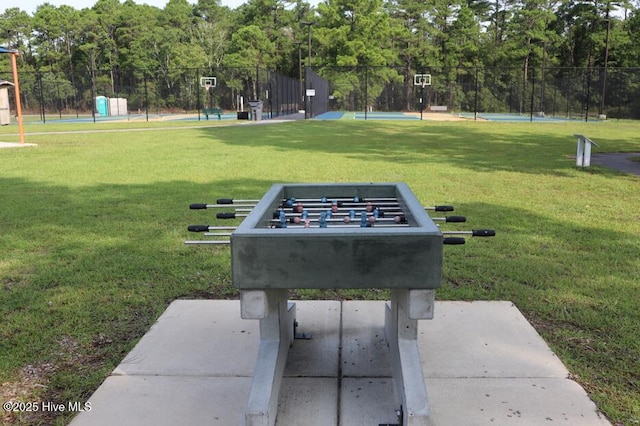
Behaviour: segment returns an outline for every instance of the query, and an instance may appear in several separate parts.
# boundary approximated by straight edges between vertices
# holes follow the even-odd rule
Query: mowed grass
[[[237,298],[230,281],[229,247],[185,246],[182,241],[198,237],[185,231],[188,224],[214,223],[212,211],[189,211],[190,202],[212,202],[219,197],[260,198],[271,184],[281,182],[406,182],[425,205],[451,204],[469,220],[464,226],[447,225],[447,229],[496,228],[496,238],[469,240],[465,246],[445,246],[443,286],[436,292],[439,300],[511,300],[523,312],[611,421],[629,426],[640,423],[640,178],[601,168],[575,169],[575,133],[583,133],[600,144],[598,151],[640,151],[640,124],[627,122],[534,124],[514,123],[353,122],[345,120],[231,127],[157,123],[143,124],[26,125],[27,141],[39,144],[36,148],[0,149],[0,317],[0,400],[84,402],[175,298]],[[21,424],[65,424],[73,414],[1,414],[0,421]],[[303,298],[386,298],[386,291],[297,291],[291,296]],[[0,141],[17,141],[15,126],[0,128]]]

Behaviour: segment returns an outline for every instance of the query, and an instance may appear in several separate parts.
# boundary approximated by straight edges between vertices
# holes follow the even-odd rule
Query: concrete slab
[[[392,377],[371,377],[369,378],[346,378],[342,379],[340,414],[340,426],[392,424],[399,424],[399,419],[397,413],[399,406],[394,388],[394,383]]]
[[[542,378],[426,378],[426,384],[429,394],[431,413],[431,420],[434,425],[527,425],[556,424],[588,426],[602,426],[609,425],[608,421],[596,413],[596,408],[578,384],[568,379]],[[383,424],[397,424],[398,420],[394,413],[398,408],[392,379],[379,378],[342,379],[340,426]],[[376,405],[370,402],[377,401]]]
[[[420,321],[419,342],[433,422],[437,425],[491,425],[500,424],[533,425],[541,424],[608,425],[580,386],[567,378],[567,370],[511,302],[436,302],[435,319]],[[90,399],[91,411],[82,412],[72,421],[72,425],[200,425],[209,424],[242,425],[259,340],[258,321],[240,319],[239,301],[175,301]],[[384,330],[384,301],[296,301],[300,331],[313,332],[313,340],[296,342],[289,352],[278,404],[277,425],[373,425],[398,423],[395,410],[399,408],[391,372]]]
[[[29,147],[33,147],[37,146],[37,144],[29,143],[25,143],[5,142],[0,142],[0,149],[5,148],[14,148]]]
[[[296,301],[296,316],[298,324],[298,332],[310,332],[312,336],[311,340],[296,340],[289,351],[285,368],[285,377],[297,377],[301,376],[312,377],[338,377],[341,301]]]
[[[596,407],[577,383],[568,379],[546,378],[462,378],[451,379],[427,377],[426,381],[432,410],[432,417],[435,425],[558,425],[603,426],[611,424],[596,412]]]
[[[385,335],[384,325],[385,301],[349,301],[343,302],[342,311],[342,374],[346,377],[392,377],[389,352]]]
[[[511,302],[496,301],[457,302],[437,302],[434,320],[419,322],[419,341],[425,377],[546,377],[567,378],[568,371],[535,330]]]
[[[318,378],[314,377],[300,378],[284,377],[278,404],[278,414],[276,420],[276,426],[290,426],[295,425],[316,426],[337,425],[338,385],[338,378]]]
[[[252,377],[258,348],[256,343],[259,339],[259,323],[255,320],[241,320],[239,301],[211,300],[178,300],[173,302],[147,333],[114,371],[113,375],[157,375],[180,376],[231,376]]]
[[[251,383],[251,377],[196,377],[174,376],[110,376],[90,398],[91,410],[80,413],[71,423],[74,426],[111,426],[115,425],[128,426],[222,425],[243,425],[244,415],[244,407]]]

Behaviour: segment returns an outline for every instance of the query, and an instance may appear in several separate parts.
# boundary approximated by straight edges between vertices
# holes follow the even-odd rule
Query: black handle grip
[[[236,218],[236,214],[234,213],[217,213],[216,216],[216,218],[221,219],[234,219]]]
[[[448,237],[443,239],[443,244],[452,245],[458,245],[465,244],[465,239],[461,237]]]
[[[193,232],[205,232],[209,230],[209,225],[189,225],[188,227],[188,231]]]
[[[447,218],[446,216],[445,222],[452,223],[457,223],[466,222],[466,217],[462,216],[448,216]]]
[[[222,199],[217,199],[216,202],[218,204],[233,204],[233,199],[225,198],[220,198]]]
[[[190,204],[190,209],[205,209],[207,208],[207,204],[199,203],[193,203],[195,204]]]
[[[454,207],[449,205],[443,205],[439,206],[435,206],[435,211],[444,212],[449,212],[454,211]]]
[[[480,229],[478,230],[473,230],[472,232],[472,236],[483,237],[491,237],[495,236],[495,230],[487,229]]]

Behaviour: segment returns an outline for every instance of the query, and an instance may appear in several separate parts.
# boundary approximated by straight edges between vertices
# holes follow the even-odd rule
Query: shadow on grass
[[[237,293],[230,283],[230,259],[228,247],[185,247],[181,242],[194,237],[186,231],[187,224],[210,223],[215,212],[188,210],[190,202],[213,202],[217,197],[260,198],[273,182],[262,180],[226,180],[208,184],[177,181],[147,185],[103,185],[75,188],[42,184],[19,179],[0,179],[4,206],[0,214],[3,233],[0,242],[3,258],[0,264],[0,316],[0,369],[8,375],[27,364],[48,363],[55,364],[44,399],[55,401],[85,400],[173,299],[183,297],[235,298]],[[499,233],[494,239],[475,239],[460,247],[446,247],[444,283],[437,296],[446,299],[511,299],[572,362],[593,377],[606,377],[607,383],[597,383],[609,393],[630,394],[628,383],[638,383],[640,349],[632,337],[639,322],[634,281],[640,249],[637,237],[596,227],[582,226],[523,210],[481,203],[461,204],[455,207],[471,221],[463,229],[474,227],[494,227]],[[479,154],[468,153],[472,167],[484,167]],[[62,347],[61,341],[70,336],[78,345]],[[586,341],[602,343],[594,351],[584,346]],[[412,144],[400,142],[408,157]],[[437,147],[439,158],[449,148]],[[426,147],[420,155],[429,155]]]
[[[45,376],[36,378],[45,388],[24,389],[27,401],[37,397],[52,401],[85,401],[166,308],[175,298],[236,298],[238,292],[230,285],[230,257],[228,247],[186,246],[182,242],[195,237],[187,231],[188,224],[209,222],[216,212],[188,210],[189,203],[210,202],[213,197],[232,196],[251,198],[262,195],[272,183],[258,180],[226,180],[210,185],[179,181],[148,185],[99,185],[75,188],[44,184],[27,180],[0,178],[3,207],[0,211],[0,253],[0,317],[0,383],[8,382],[8,387],[18,377],[38,371]],[[52,424],[52,417],[68,418],[71,414],[35,413],[46,418],[19,418],[23,424]]]
[[[333,121],[315,122],[311,121],[278,125],[246,126],[242,128],[215,129],[205,128],[199,129],[206,137],[210,136],[228,144],[238,146],[267,146],[282,150],[301,150],[322,154],[343,154],[350,158],[401,163],[441,163],[481,172],[508,171],[539,174],[565,175],[573,170],[573,161],[570,156],[575,154],[575,144],[572,127],[564,127],[566,134],[532,125],[504,126],[494,127],[489,124],[480,125],[468,123],[440,123],[402,126],[382,122],[360,123]],[[609,140],[611,145],[631,147],[632,141],[625,139]]]

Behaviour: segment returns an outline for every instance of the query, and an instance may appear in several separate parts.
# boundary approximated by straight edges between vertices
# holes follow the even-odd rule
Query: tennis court
[[[576,116],[571,117],[559,116],[548,116],[526,113],[522,114],[518,113],[485,113],[479,112],[476,119],[489,121],[510,122],[527,122],[531,121],[536,122],[557,122],[580,121],[584,121],[584,116],[580,117]],[[461,113],[456,114],[462,118],[473,120],[475,115],[473,112],[461,112]],[[589,121],[600,121],[597,119],[589,116]]]
[[[396,112],[330,111],[314,117],[317,120],[336,120],[340,119],[347,120],[421,120],[421,114],[423,121],[471,121],[476,120],[502,122],[542,122],[546,123],[559,122],[584,121],[584,116],[574,116],[570,117],[558,116],[548,116],[513,113],[477,113],[477,115],[472,112],[425,112]],[[589,117],[589,121],[601,121],[594,117]]]

